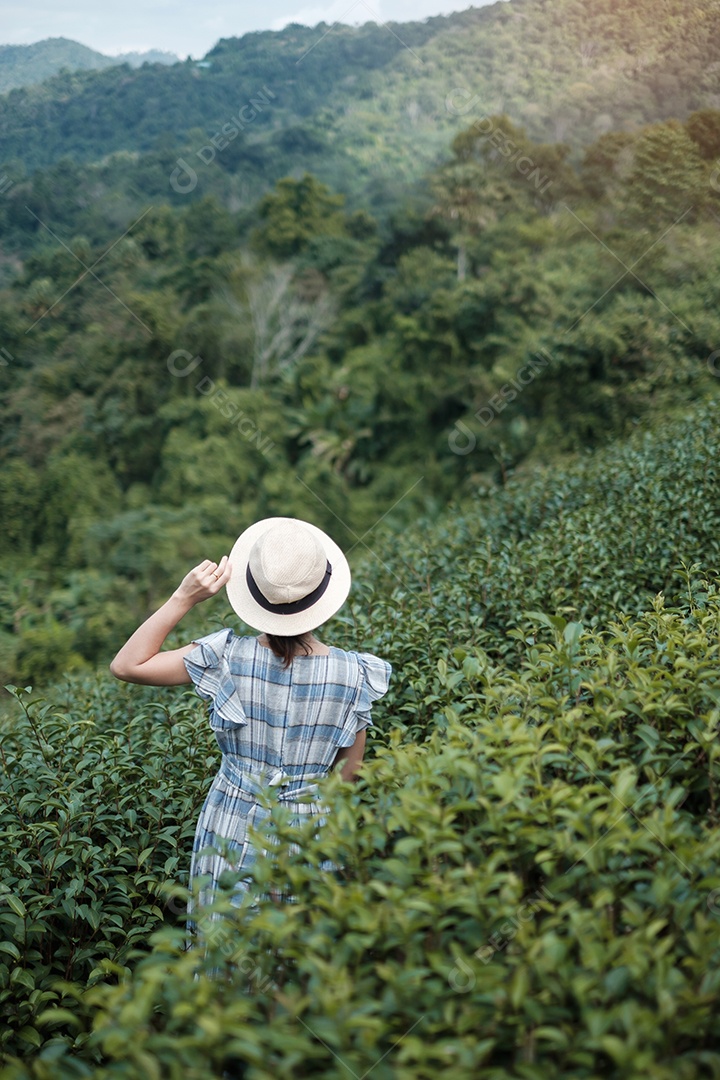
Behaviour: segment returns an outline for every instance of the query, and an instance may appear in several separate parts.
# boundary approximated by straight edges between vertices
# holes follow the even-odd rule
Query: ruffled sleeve
[[[196,641],[197,647],[184,657],[184,663],[199,695],[211,701],[214,711],[225,720],[235,724],[247,724],[247,718],[239,697],[229,662],[229,651],[235,635],[231,628],[225,628]]]
[[[388,689],[392,669],[389,663],[371,654],[365,653],[356,654],[360,670],[360,675],[357,694],[354,705],[354,711],[356,725],[355,729],[356,733],[367,727],[372,726],[371,709],[374,702],[384,696]]]

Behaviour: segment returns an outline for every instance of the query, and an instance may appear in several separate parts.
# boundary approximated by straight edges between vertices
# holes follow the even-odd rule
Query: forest
[[[349,207],[386,215],[404,204],[408,189],[445,158],[452,138],[478,117],[506,114],[535,141],[568,144],[577,163],[584,148],[601,135],[720,106],[720,69],[717,58],[720,12],[713,0],[594,0],[500,0],[493,4],[411,23],[305,27],[294,23],[279,32],[257,32],[220,40],[199,63],[120,65],[101,71],[65,71],[37,85],[18,87],[0,96],[0,173],[16,185],[0,199],[0,228],[4,251],[23,249],[48,238],[26,207],[53,226],[62,226],[64,239],[79,231],[93,243],[112,242],[151,202],[179,206],[213,193],[229,210],[251,210],[276,180],[309,171],[330,188],[345,193]],[[197,153],[264,89],[272,94],[271,106],[259,109],[207,168]],[[167,180],[180,158],[194,165],[199,180],[191,192],[170,189]]]
[[[71,70],[0,93],[0,666],[0,1063],[3,1080],[186,1078],[370,1077],[374,1080],[476,1080],[719,1078],[720,908],[718,751],[720,587],[720,498],[717,485],[720,340],[720,8],[715,1],[512,0],[408,24],[300,27],[220,40],[203,60]],[[349,604],[323,631],[342,648],[365,648],[393,663],[391,690],[379,705],[359,783],[328,779],[329,825],[296,848],[280,808],[270,816],[271,854],[255,868],[259,903],[239,910],[221,896],[226,929],[203,958],[184,949],[189,857],[197,814],[219,759],[203,705],[190,690],[119,685],[107,668],[119,646],[201,558],[219,559],[249,523],[271,514],[308,518],[348,551],[355,579]],[[168,641],[175,646],[237,621],[222,595],[188,616]],[[264,890],[289,881],[296,901],[280,910]]]
[[[178,211],[166,204],[147,207],[126,235],[97,248],[82,234],[35,249],[0,298],[3,337],[0,513],[4,523],[0,602],[0,664],[6,681],[32,682],[108,660],[115,642],[160,602],[195,551],[225,552],[247,521],[273,514],[308,514],[350,544],[389,512],[400,526],[472,491],[479,482],[500,482],[535,459],[592,448],[715,393],[718,373],[710,360],[720,339],[717,299],[720,111],[708,109],[625,133],[608,133],[590,145],[576,169],[561,144],[535,143],[505,115],[472,124],[454,138],[444,161],[396,214],[383,221],[346,203],[311,174],[279,180],[260,200],[253,215],[233,213],[209,195]]]

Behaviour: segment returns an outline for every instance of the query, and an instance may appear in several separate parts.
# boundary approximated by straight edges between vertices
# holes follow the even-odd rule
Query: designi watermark
[[[263,455],[267,457],[276,444],[262,432],[253,418],[231,400],[228,392],[220,387],[209,376],[204,376],[194,387],[202,396],[207,398],[223,417],[232,421],[240,434],[248,441],[254,444]],[[167,358],[167,369],[175,378],[186,378],[203,363],[203,359],[198,355],[193,356],[188,350],[176,349]]]
[[[237,929],[231,922],[227,924],[211,917],[210,924],[202,930],[203,941],[210,953],[213,962],[222,959],[237,971],[246,976],[248,987],[252,989],[252,983],[256,982],[255,992],[262,993],[278,989],[272,976],[265,974],[257,961],[245,951],[238,952]]]
[[[263,107],[267,107],[276,96],[265,84],[239,111],[237,115],[232,117],[210,138],[209,142],[194,153],[206,167],[215,159],[217,153],[223,150],[263,111]],[[198,184],[198,174],[190,163],[180,156],[169,180],[170,185],[176,193],[183,195],[191,193]]]
[[[540,371],[550,366],[555,360],[546,349],[540,349],[529,362],[519,369],[514,378],[503,384],[487,403],[474,413],[474,418],[486,428],[524,389],[534,381]],[[448,438],[448,444],[451,451],[461,457],[470,453],[476,448],[477,439],[471,429],[463,421],[457,420]]]
[[[514,916],[504,922],[502,926],[489,937],[487,944],[480,947],[472,955],[486,966],[496,953],[503,950],[516,935],[520,926],[531,921],[534,915],[540,908],[543,901],[553,901],[557,898],[542,885],[536,892],[521,903]],[[467,993],[475,987],[476,979],[473,967],[462,958],[458,957],[448,976],[448,981],[452,989],[459,993]]]
[[[485,137],[488,141],[509,164],[514,164],[519,173],[529,181],[533,181],[536,191],[540,194],[545,194],[553,182],[553,178],[542,174],[532,158],[527,154],[527,150],[510,137],[493,119],[487,116],[481,116],[473,121],[471,128],[477,135]],[[456,115],[464,115],[480,102],[480,97],[463,88],[455,88],[446,97],[445,102],[446,110]]]

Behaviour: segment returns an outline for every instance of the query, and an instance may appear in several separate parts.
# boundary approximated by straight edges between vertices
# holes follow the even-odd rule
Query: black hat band
[[[313,606],[324,594],[329,586],[332,573],[331,563],[327,561],[325,574],[319,585],[311,592],[297,601],[277,604],[271,603],[260,590],[253,576],[248,563],[246,574],[246,581],[252,598],[266,611],[282,615],[290,615],[302,612]]]

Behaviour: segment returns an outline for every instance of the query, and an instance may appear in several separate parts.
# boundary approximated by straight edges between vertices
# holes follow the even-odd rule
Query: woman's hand
[[[191,643],[172,650],[161,651],[168,634],[194,605],[214,595],[224,586],[231,576],[231,567],[225,555],[218,564],[206,559],[189,572],[171,598],[139,627],[120,650],[110,665],[111,672],[118,678],[125,681],[156,686],[188,684],[191,680],[184,663],[184,657],[197,646]]]
[[[227,582],[230,578],[232,568],[225,554],[218,564],[210,560],[206,560],[194,567],[185,577],[173,595],[189,605],[193,606],[215,595]]]

